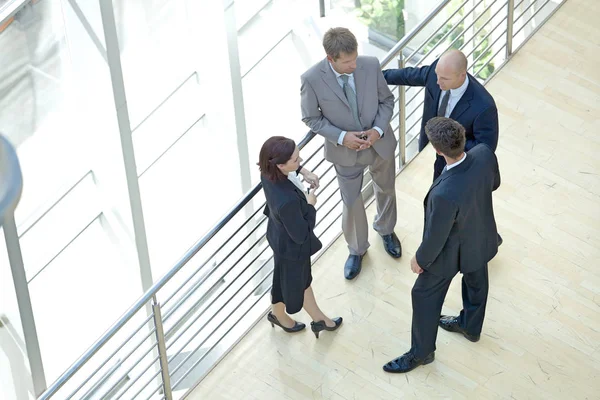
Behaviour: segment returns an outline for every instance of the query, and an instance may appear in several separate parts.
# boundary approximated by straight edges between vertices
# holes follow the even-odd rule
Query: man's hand
[[[423,270],[419,265],[416,259],[416,254],[411,260],[410,265],[411,263],[411,269],[413,273],[420,274],[424,271]]]
[[[364,133],[362,132],[358,132],[348,131],[345,135],[343,141],[343,145],[348,148],[352,150],[359,150],[364,146],[368,146],[368,141],[360,138]]]
[[[300,173],[304,178],[306,182],[310,183],[310,185],[311,189],[315,189],[319,188],[319,179],[317,175],[310,171],[304,168],[300,171]]]
[[[364,145],[359,148],[359,150],[363,150],[372,146],[381,137],[378,131],[374,129],[371,129],[362,133],[364,134],[362,135],[366,136],[366,140],[368,143],[368,145]]]

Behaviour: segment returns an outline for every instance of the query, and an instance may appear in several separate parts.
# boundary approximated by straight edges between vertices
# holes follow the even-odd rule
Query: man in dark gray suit
[[[380,234],[386,251],[394,258],[401,258],[401,244],[394,231],[397,218],[395,184],[395,150],[398,144],[390,124],[393,112],[394,98],[382,74],[379,62],[376,57],[358,56],[356,37],[347,28],[332,28],[324,34],[323,43],[326,57],[306,71],[301,78],[301,102],[302,120],[311,130],[325,138],[325,158],[334,164],[343,202],[342,228],[350,253],[344,268],[345,279],[353,279],[360,273],[362,258],[369,246],[368,237],[368,225],[361,193],[364,169],[368,167],[373,179],[377,211],[373,227]]]
[[[411,270],[419,275],[411,291],[413,311],[412,324],[412,345],[408,352],[384,365],[384,371],[400,373],[409,371],[419,366],[433,362],[438,325],[448,331],[459,333],[472,342],[479,340],[483,324],[488,293],[488,263],[498,252],[497,232],[492,203],[492,192],[500,186],[500,177],[497,160],[492,150],[486,144],[478,144],[465,154],[465,130],[457,121],[443,117],[435,117],[426,124],[425,133],[438,155],[445,157],[446,165],[442,173],[433,183],[424,200],[425,218],[422,242],[411,261]],[[462,283],[463,309],[458,317],[440,316],[443,303],[452,278],[459,272],[463,274]]]

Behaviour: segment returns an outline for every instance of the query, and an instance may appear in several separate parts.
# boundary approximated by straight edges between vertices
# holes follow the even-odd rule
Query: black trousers
[[[411,291],[413,311],[412,320],[412,340],[411,351],[418,358],[423,358],[435,350],[439,319],[444,301],[449,287],[453,277],[446,278],[424,271],[418,277]],[[462,292],[463,308],[459,316],[459,324],[470,335],[480,335],[484,320],[489,287],[487,263],[482,268],[470,273],[463,274],[462,281]]]

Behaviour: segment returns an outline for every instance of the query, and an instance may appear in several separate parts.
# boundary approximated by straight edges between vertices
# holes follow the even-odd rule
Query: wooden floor
[[[488,85],[500,109],[500,142],[498,152],[503,186],[495,193],[495,214],[504,242],[496,258],[489,264],[490,293],[482,340],[472,344],[459,335],[439,330],[435,362],[403,375],[385,374],[381,365],[410,349],[411,289],[415,279],[408,262],[419,244],[422,230],[422,199],[430,183],[433,159],[432,149],[427,149],[397,179],[399,221],[396,231],[403,242],[404,254],[400,261],[391,260],[384,252],[375,233],[361,274],[354,282],[344,280],[341,267],[348,253],[341,239],[314,265],[314,288],[323,309],[332,316],[343,315],[345,323],[336,333],[324,332],[317,341],[309,330],[292,336],[261,321],[191,394],[190,399],[429,399],[446,398],[494,399],[498,398],[535,399],[600,399],[600,23],[600,2],[596,0],[569,0]],[[443,312],[455,315],[461,308],[460,280],[457,276],[450,289]],[[311,319],[302,311],[296,317],[307,324]],[[375,207],[369,208],[370,219]]]

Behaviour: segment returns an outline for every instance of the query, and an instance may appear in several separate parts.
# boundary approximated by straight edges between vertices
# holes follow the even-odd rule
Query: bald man
[[[425,133],[425,125],[432,118],[438,116],[450,118],[458,122],[465,128],[466,134],[465,151],[469,151],[478,144],[483,143],[495,151],[498,141],[498,113],[494,100],[487,90],[471,75],[467,73],[467,59],[461,51],[453,49],[445,53],[431,65],[418,68],[388,69],[383,71],[384,77],[389,85],[425,86],[425,95],[423,115],[419,140],[419,151],[423,150],[429,141]],[[445,159],[437,154],[434,166],[434,181],[442,172],[446,164]]]

